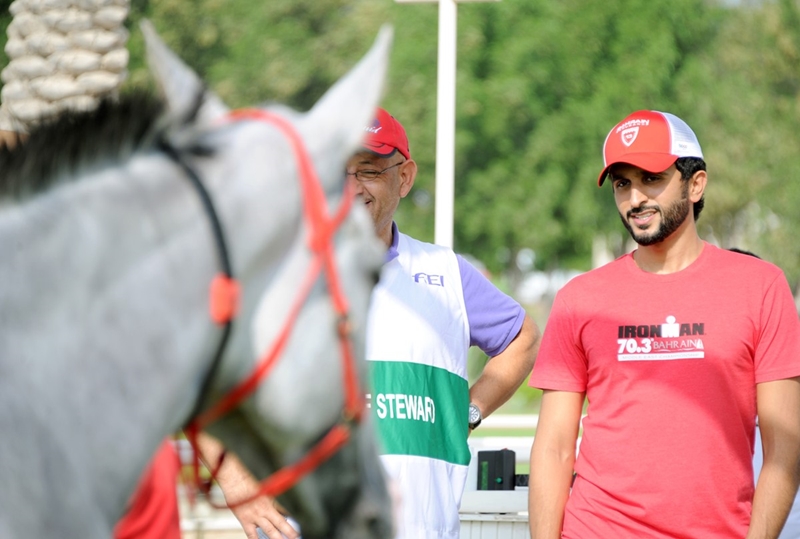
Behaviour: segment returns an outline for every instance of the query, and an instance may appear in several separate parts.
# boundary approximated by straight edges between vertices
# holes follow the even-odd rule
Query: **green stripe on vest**
[[[373,384],[371,408],[383,444],[384,454],[420,456],[443,460],[452,464],[469,465],[470,453],[467,445],[469,392],[468,384],[465,379],[444,369],[415,363],[386,361],[370,361]]]

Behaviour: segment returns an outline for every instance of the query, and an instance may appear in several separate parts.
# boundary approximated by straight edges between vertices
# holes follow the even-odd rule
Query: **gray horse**
[[[146,25],[149,58],[166,103],[165,109],[145,98],[125,99],[88,114],[65,117],[33,134],[23,150],[0,153],[0,530],[2,539],[37,537],[108,539],[155,447],[249,373],[272,339],[273,328],[282,324],[305,265],[310,263],[296,157],[285,133],[266,122],[225,120],[228,110]],[[343,398],[337,319],[323,280],[318,281],[304,305],[280,362],[256,393],[210,428],[259,478],[298,459],[338,420]],[[390,537],[390,507],[370,425],[353,426],[352,441],[280,499],[301,524],[305,537]],[[391,35],[384,30],[367,56],[305,115],[273,107],[303,139],[331,208],[342,204],[345,160],[357,146],[379,100]],[[382,256],[368,218],[356,207],[335,238],[336,260],[350,307],[356,356],[362,358],[364,322],[368,299]],[[208,287],[224,258],[213,233],[213,219],[189,178],[192,174],[204,184],[223,229],[230,264],[242,286],[241,306],[217,370],[212,368],[225,331],[208,319]]]

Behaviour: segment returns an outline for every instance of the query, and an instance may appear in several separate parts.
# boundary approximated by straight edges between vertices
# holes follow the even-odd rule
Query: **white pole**
[[[435,187],[435,244],[453,248],[454,194],[455,126],[456,73],[456,25],[457,9],[456,0],[439,0],[438,43],[437,117]]]
[[[394,0],[399,3],[422,3],[439,1],[438,40],[437,120],[436,133],[435,208],[435,244],[453,248],[454,196],[455,127],[456,81],[456,30],[457,2],[480,2],[500,0]]]

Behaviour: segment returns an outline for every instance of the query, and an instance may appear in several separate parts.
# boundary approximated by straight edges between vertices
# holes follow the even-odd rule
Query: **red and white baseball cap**
[[[603,146],[604,167],[598,178],[598,186],[602,185],[610,167],[617,163],[626,163],[656,174],[667,169],[680,157],[694,157],[703,158],[702,150],[695,134],[685,122],[673,114],[658,111],[642,110],[631,114],[621,121],[609,133]]]
[[[408,140],[403,126],[392,116],[385,109],[377,108],[376,116],[372,123],[364,128],[367,134],[365,139],[362,144],[364,148],[380,156],[387,156],[396,150],[400,152],[406,159],[410,159],[410,154]]]

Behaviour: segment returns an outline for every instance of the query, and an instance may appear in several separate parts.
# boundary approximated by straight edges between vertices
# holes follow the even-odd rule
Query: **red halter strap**
[[[333,216],[329,214],[325,195],[310,158],[297,132],[287,120],[273,113],[258,109],[240,109],[229,113],[227,121],[255,120],[274,124],[288,138],[299,166],[299,175],[303,196],[304,217],[309,229],[308,246],[313,254],[313,258],[288,316],[279,334],[267,352],[260,360],[253,372],[211,408],[198,415],[185,429],[186,437],[195,449],[194,468],[195,482],[199,489],[207,492],[210,482],[204,488],[199,478],[199,462],[196,437],[201,430],[236,407],[255,390],[276,364],[286,344],[304,303],[321,271],[324,271],[333,306],[339,318],[338,324],[339,342],[343,366],[345,399],[341,420],[300,460],[279,470],[262,482],[258,494],[239,502],[235,506],[242,505],[261,495],[277,496],[292,487],[307,474],[333,455],[349,440],[351,424],[360,422],[364,406],[364,400],[359,386],[354,356],[349,334],[348,307],[334,259],[333,236],[347,215],[352,205],[353,191],[346,186],[343,202]],[[212,288],[212,311],[215,321],[222,321],[229,315],[238,293],[231,289],[230,283],[215,282]],[[223,459],[224,454],[211,472],[212,480],[216,476]]]

